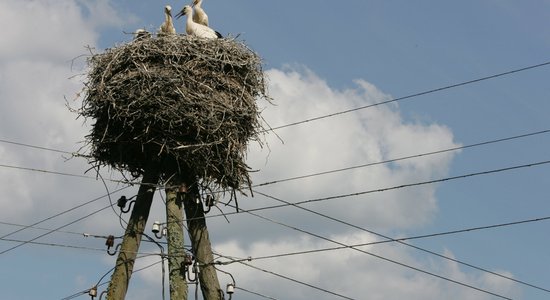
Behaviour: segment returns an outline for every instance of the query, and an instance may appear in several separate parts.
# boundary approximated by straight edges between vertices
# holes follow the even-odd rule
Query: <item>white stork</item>
[[[176,31],[174,26],[173,23],[171,12],[171,6],[167,5],[166,5],[164,9],[165,16],[165,20],[161,26],[160,27],[158,33],[160,35],[172,35],[176,34]]]
[[[194,8],[193,20],[197,23],[207,26],[209,26],[208,17],[201,5],[202,5],[202,0],[193,0],[193,10]]]
[[[202,38],[207,38],[211,39],[222,38],[221,34],[215,31],[209,27],[195,22],[193,19],[193,10],[191,6],[187,5],[175,16],[179,19],[182,16],[187,15],[186,30],[186,34]]]
[[[139,40],[149,38],[151,37],[151,33],[150,33],[144,29],[137,29],[134,33],[134,40]]]

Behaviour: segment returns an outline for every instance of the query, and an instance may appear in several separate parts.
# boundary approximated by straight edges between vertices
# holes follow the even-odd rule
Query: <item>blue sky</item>
[[[89,176],[87,162],[80,158],[66,159],[66,154],[14,144],[19,143],[66,151],[77,151],[90,126],[67,109],[66,104],[78,106],[89,45],[98,53],[131,40],[129,33],[140,27],[154,32],[163,20],[163,5],[170,4],[176,11],[188,2],[119,1],[111,0],[16,1],[0,0],[0,25],[7,29],[0,42],[0,166],[0,237],[21,228],[11,224],[30,225],[90,201],[85,205],[28,229],[0,239],[1,287],[4,299],[60,299],[90,288],[114,265],[114,258],[104,253],[104,240],[81,235],[120,235],[123,231],[115,214],[110,208],[82,218],[109,205],[106,193],[103,183],[95,179],[47,173],[38,170]],[[503,0],[461,1],[298,1],[204,0],[212,27],[225,35],[236,36],[262,57],[274,105],[260,101],[266,121],[273,127],[457,84],[550,61],[550,0],[514,1]],[[251,143],[247,162],[259,172],[253,174],[254,184],[387,160],[549,130],[550,65],[544,66],[278,130],[282,143],[273,133],[265,137],[268,148]],[[381,240],[357,227],[394,237],[408,237],[548,217],[550,212],[546,188],[550,181],[549,164],[534,166],[413,187],[305,204],[310,209],[357,226],[352,228],[292,207],[259,211],[262,216],[349,245]],[[487,292],[514,299],[548,299],[547,292],[394,243],[360,247],[365,251],[486,291],[482,292],[348,249],[250,261],[251,265],[356,299],[502,299]],[[280,204],[261,193],[292,202],[367,191],[548,161],[549,133],[540,134],[456,151],[258,187],[254,198],[239,198],[240,208],[249,209]],[[536,222],[409,241],[412,245],[542,288],[550,289],[547,219]],[[230,223],[218,216],[207,219],[216,252],[238,258],[257,257],[335,247],[327,241],[242,213],[228,216]],[[239,287],[278,299],[334,299],[338,297],[237,263],[222,267],[233,275]],[[161,294],[161,272],[159,264],[134,274],[128,295],[131,299],[159,299]],[[150,222],[165,218],[159,195],[151,212]],[[27,241],[58,227],[63,228],[16,249],[1,253],[18,244],[12,240]],[[137,193],[135,187],[112,193],[112,199]],[[138,260],[138,268],[159,261],[155,255]],[[237,289],[234,299],[259,299],[254,295]],[[144,242],[139,252],[156,254],[159,249]],[[121,176],[104,169],[102,174],[111,180]],[[125,186],[111,182],[107,185],[111,192]],[[176,21],[176,30],[184,32],[184,20]],[[230,278],[220,272],[219,278],[224,287]]]

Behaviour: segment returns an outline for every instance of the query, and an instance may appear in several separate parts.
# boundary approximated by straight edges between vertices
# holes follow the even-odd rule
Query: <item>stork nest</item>
[[[90,134],[86,136],[86,141],[91,147],[90,160],[93,165],[99,167],[108,166],[136,177],[142,176],[147,166],[156,163],[162,175],[167,177],[180,172],[190,173],[200,181],[225,189],[241,190],[245,186],[250,187],[249,168],[245,162],[247,143],[252,140],[260,142],[259,135],[263,130],[259,111],[256,101],[260,99],[269,100],[260,57],[241,42],[231,39],[203,39],[187,36],[174,35],[154,38],[150,37],[138,39],[89,57],[88,62],[90,68],[85,86],[85,94],[78,115],[95,120]]]

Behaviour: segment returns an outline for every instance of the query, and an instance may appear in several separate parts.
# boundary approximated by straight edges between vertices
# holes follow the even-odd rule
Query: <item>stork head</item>
[[[134,33],[134,38],[135,40],[147,38],[151,37],[151,34],[144,29],[137,29]]]
[[[181,11],[176,15],[176,19],[177,18],[179,19],[181,16],[188,15],[192,12],[192,7],[188,5],[185,5]]]
[[[164,8],[164,10],[165,14],[170,15],[171,15],[171,11],[172,9],[170,5],[166,5]]]

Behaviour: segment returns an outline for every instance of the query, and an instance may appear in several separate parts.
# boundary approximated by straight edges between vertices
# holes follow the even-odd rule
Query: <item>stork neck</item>
[[[193,19],[192,21],[193,15],[193,13],[191,9],[187,15],[186,26],[186,33],[190,35],[191,33],[192,35],[192,30],[191,28],[195,26]]]

